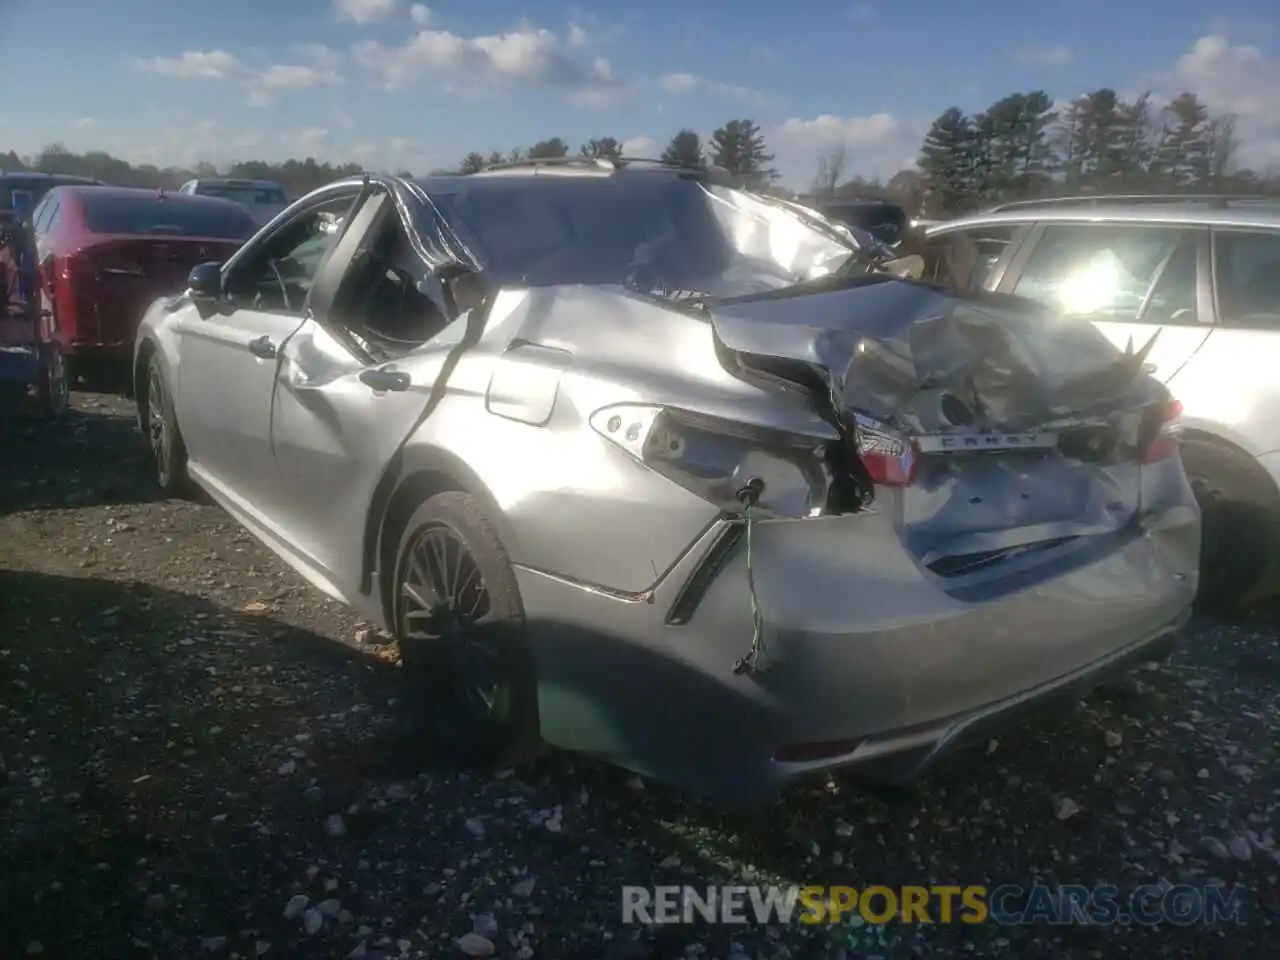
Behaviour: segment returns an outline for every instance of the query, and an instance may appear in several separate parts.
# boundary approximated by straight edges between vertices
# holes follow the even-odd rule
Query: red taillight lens
[[[914,482],[918,465],[919,452],[915,444],[895,434],[892,430],[859,417],[857,424],[858,452],[870,478],[877,485],[904,487]]]
[[[1148,464],[1157,462],[1170,456],[1177,452],[1180,427],[1180,417],[1183,409],[1181,403],[1175,399],[1169,402],[1165,416],[1159,431],[1148,447],[1143,457],[1143,462]]]

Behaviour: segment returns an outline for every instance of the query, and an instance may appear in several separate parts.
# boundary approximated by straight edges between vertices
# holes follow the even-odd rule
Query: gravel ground
[[[0,849],[0,955],[58,957],[441,957],[483,955],[517,958],[818,957],[1258,957],[1277,954],[1280,786],[1276,765],[1280,646],[1274,611],[1237,624],[1194,624],[1171,663],[1138,671],[1063,715],[1044,718],[946,762],[916,791],[888,797],[843,781],[816,785],[755,816],[731,815],[610,768],[562,756],[494,777],[472,778],[435,766],[398,722],[396,657],[343,609],[310,589],[213,506],[157,500],[128,402],[79,393],[71,425],[56,432],[11,426],[0,437]],[[1113,884],[1237,882],[1250,888],[1250,923],[1216,927],[893,926],[832,928],[623,925],[621,884],[733,882]]]

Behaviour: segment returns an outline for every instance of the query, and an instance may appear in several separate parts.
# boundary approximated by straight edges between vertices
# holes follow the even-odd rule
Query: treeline
[[[28,170],[89,177],[114,185],[132,187],[174,189],[193,178],[222,176],[269,179],[280,182],[289,196],[298,196],[339,178],[361,172],[363,167],[356,163],[330,164],[309,157],[303,160],[290,159],[282,163],[259,161],[238,162],[220,169],[210,162],[197,163],[193,168],[159,167],[149,164],[135,165],[102,151],[91,151],[81,154],[73,153],[61,144],[51,144],[34,157],[21,158],[14,152],[0,153],[0,171]]]
[[[967,115],[955,106],[939,114],[925,138],[918,163],[922,178],[921,200],[927,215],[945,217],[1008,200],[1089,193],[1280,193],[1280,178],[1262,176],[1235,163],[1241,146],[1232,117],[1214,115],[1193,93],[1183,93],[1166,105],[1157,105],[1149,93],[1127,101],[1106,87],[1086,94],[1060,108],[1041,90],[1007,95],[977,114]]]
[[[1231,117],[1216,116],[1192,93],[1184,93],[1166,105],[1157,105],[1149,94],[1125,101],[1112,89],[1098,89],[1060,107],[1042,90],[1009,94],[972,116],[953,106],[937,116],[923,142],[916,167],[901,170],[886,181],[857,175],[857,155],[848,145],[836,144],[820,156],[808,195],[835,194],[901,202],[913,214],[945,218],[1007,200],[1095,192],[1179,192],[1280,193],[1280,176],[1263,176],[1236,164],[1241,144]],[[55,143],[29,159],[0,153],[0,169],[26,169],[88,176],[119,185],[174,188],[192,177],[231,176],[276,180],[292,197],[363,169],[358,163],[331,164],[310,158],[273,163],[259,160],[238,162],[222,169],[203,162],[190,169],[137,166],[98,150],[78,155]],[[748,118],[728,120],[705,140],[692,128],[678,131],[656,159],[693,166],[712,165],[725,169],[751,188],[773,190],[778,176],[761,127]],[[496,164],[576,156],[612,159],[622,156],[623,144],[614,137],[591,138],[574,149],[559,136],[505,152],[467,153],[456,167],[431,173],[473,172]]]

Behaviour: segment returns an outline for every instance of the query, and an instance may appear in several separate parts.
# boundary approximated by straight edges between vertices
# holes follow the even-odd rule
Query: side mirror
[[[223,292],[221,263],[216,262],[207,262],[196,265],[191,271],[188,278],[188,286],[190,294],[194,299],[207,300],[215,300],[220,298]]]

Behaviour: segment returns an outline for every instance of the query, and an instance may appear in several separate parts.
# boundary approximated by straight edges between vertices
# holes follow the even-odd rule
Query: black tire
[[[175,415],[168,386],[159,357],[153,356],[148,365],[148,373],[144,429],[155,465],[157,482],[163,492],[170,496],[184,496],[189,490],[186,449]]]
[[[1190,437],[1181,442],[1182,461],[1202,514],[1202,539],[1199,589],[1195,605],[1203,612],[1223,614],[1234,612],[1252,599],[1270,565],[1280,530],[1280,495],[1251,458],[1230,446]]]
[[[70,390],[70,377],[60,344],[53,342],[40,345],[40,379],[37,385],[37,394],[41,415],[47,420],[59,422],[65,419],[69,410]]]
[[[400,649],[406,687],[405,702],[437,754],[459,766],[483,768],[514,763],[538,752],[536,679],[531,652],[525,634],[525,615],[515,575],[502,541],[478,502],[466,493],[451,490],[428,498],[411,516],[402,533],[397,554],[393,596],[394,626]],[[439,565],[456,571],[452,587],[433,574],[431,567],[442,554],[448,562]],[[482,703],[479,679],[493,680],[491,703]],[[479,626],[467,626],[471,613],[484,619]],[[440,605],[442,594],[452,594],[452,604]],[[427,639],[423,634],[440,634],[444,639]],[[478,677],[479,671],[493,674],[487,678]]]

